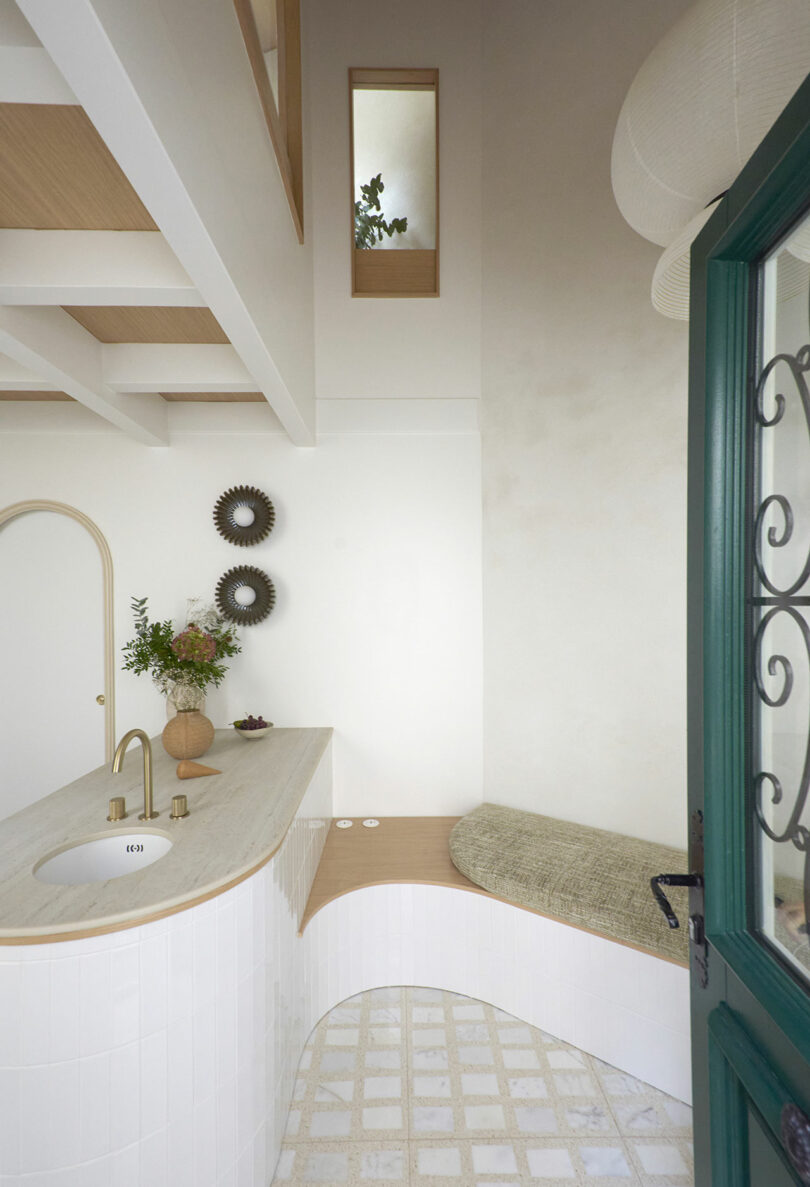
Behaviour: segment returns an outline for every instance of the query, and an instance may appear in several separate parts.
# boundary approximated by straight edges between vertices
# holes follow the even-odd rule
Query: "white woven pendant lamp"
[[[667,248],[655,271],[652,303],[666,316],[688,318],[689,250],[693,239],[709,216],[714,202],[730,185],[810,69],[810,2],[806,0],[698,0],[660,41],[639,70],[623,103],[614,137],[611,170],[615,199],[626,221],[644,237]]]

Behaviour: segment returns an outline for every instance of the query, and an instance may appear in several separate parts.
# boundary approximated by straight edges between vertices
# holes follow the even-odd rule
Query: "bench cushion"
[[[688,960],[688,890],[666,887],[666,893],[681,923],[680,929],[670,929],[650,890],[650,877],[661,873],[687,873],[687,854],[680,850],[602,830],[485,802],[459,821],[450,833],[450,853],[454,865],[473,882],[502,898],[557,919],[685,964]]]

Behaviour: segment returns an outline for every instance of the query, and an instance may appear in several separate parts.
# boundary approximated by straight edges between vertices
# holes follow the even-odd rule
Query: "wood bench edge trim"
[[[371,879],[346,888],[328,896],[311,909],[308,901],[298,933],[301,937],[311,919],[326,905],[357,890],[384,885],[429,885],[462,892],[473,893],[594,936],[677,966],[685,969],[689,969],[689,962],[658,953],[641,946],[571,922],[562,918],[523,905],[497,895],[475,885],[461,886],[457,884],[413,877],[406,880],[400,878],[382,879]]]

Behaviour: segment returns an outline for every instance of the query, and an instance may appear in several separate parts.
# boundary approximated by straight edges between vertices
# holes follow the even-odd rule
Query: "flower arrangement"
[[[171,620],[149,622],[147,598],[132,599],[131,605],[135,623],[135,637],[122,648],[126,659],[122,667],[137,674],[149,671],[157,688],[173,700],[178,709],[198,708],[209,685],[219,686],[227,671],[227,665],[222,661],[242,651],[235,630],[212,607],[204,605],[197,599],[189,599],[186,629],[176,632]]]

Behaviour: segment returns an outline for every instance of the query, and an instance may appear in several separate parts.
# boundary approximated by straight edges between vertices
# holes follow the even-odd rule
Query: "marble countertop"
[[[140,745],[136,740],[128,749],[120,775],[113,775],[107,763],[0,823],[0,943],[44,942],[51,937],[91,934],[137,923],[191,904],[226,888],[265,863],[280,845],[333,734],[330,728],[277,728],[260,741],[246,741],[232,730],[218,730],[211,748],[198,762],[221,770],[222,774],[180,781],[176,774],[177,761],[164,752],[159,736],[152,740],[155,821],[138,821],[143,806],[143,765]],[[120,833],[153,832],[172,838],[172,850],[150,866],[108,881],[73,885],[50,885],[37,880],[31,871],[43,858],[80,841]],[[126,796],[128,819],[114,823],[106,822],[110,797]],[[170,819],[171,797],[187,793],[190,816],[177,822]]]

